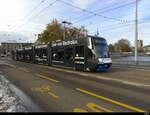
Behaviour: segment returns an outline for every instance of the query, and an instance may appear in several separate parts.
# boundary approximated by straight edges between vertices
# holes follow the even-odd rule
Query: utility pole
[[[71,25],[72,23],[65,21],[61,22],[64,24],[64,28],[63,39],[64,41],[66,38],[66,24]]]
[[[137,59],[138,55],[138,44],[137,46],[138,38],[138,0],[136,0],[136,7],[135,20],[135,61],[136,65],[138,61]]]
[[[96,36],[98,37],[99,35],[99,31],[97,27],[97,31],[95,35]]]

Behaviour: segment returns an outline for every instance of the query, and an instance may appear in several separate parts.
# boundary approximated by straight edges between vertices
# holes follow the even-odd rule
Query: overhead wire
[[[111,24],[106,26],[100,27],[105,29],[101,29],[102,31],[106,31],[114,29],[118,29],[122,27],[126,27],[129,26],[134,25],[133,21],[134,23],[134,20],[130,20],[132,21],[128,21],[125,25],[125,22],[124,24],[120,23],[116,24]],[[143,20],[148,19],[146,18],[140,18],[142,19],[138,19],[142,21]],[[142,22],[138,23],[140,24],[144,23]],[[86,27],[87,27],[87,26],[86,25]],[[117,27],[116,28],[116,26],[117,26]],[[118,26],[119,26],[119,27],[118,28]],[[108,27],[108,28],[107,29],[107,27]]]
[[[114,5],[110,5],[112,6],[107,6],[103,8],[100,8],[93,11],[95,12],[102,11],[108,9],[112,7],[114,7]],[[81,18],[87,14],[82,14],[84,15],[79,16],[73,20],[79,20],[77,19]],[[115,5],[115,6],[119,4],[118,3],[116,4]],[[119,3],[120,5],[120,2]]]
[[[109,17],[101,15],[98,15],[97,13],[84,9],[81,8],[73,5],[67,2],[65,2],[61,0],[55,0],[54,2],[50,4],[46,7],[43,9],[37,14],[33,17],[32,17],[25,22],[24,24],[28,22],[39,15],[41,13],[52,5],[56,3],[58,1],[65,4],[78,9],[91,14],[95,16],[99,16],[107,19],[118,21],[120,21],[124,23],[125,22],[128,24],[130,22],[128,21],[123,21],[119,19],[114,18],[116,19],[113,18],[113,19]],[[136,1],[125,4],[121,5],[117,7],[105,10],[102,12],[99,13],[103,13],[111,11],[119,8],[124,7],[128,5],[132,4]],[[121,23],[117,24],[115,25],[120,25]]]
[[[18,27],[23,26],[29,22],[31,20],[35,18],[47,9],[51,6],[55,4],[58,0],[56,0],[52,2],[47,6],[42,9],[35,15],[31,17],[23,23],[20,25],[12,29],[16,30]]]
[[[118,23],[118,24],[108,25],[101,28],[105,28],[106,27],[118,26],[118,25],[121,25],[125,23]],[[129,20],[126,22],[127,25],[129,25],[129,23],[131,23],[134,22],[135,20]],[[88,26],[94,25],[94,24],[97,24],[97,22],[93,24],[93,23],[90,23],[90,24],[86,25],[84,27],[88,27]],[[144,9],[140,11],[141,12],[150,9],[150,8]],[[138,20],[142,20],[146,18],[142,18]],[[128,15],[131,15],[131,14],[128,14]],[[123,25],[123,26],[126,26],[126,25]],[[140,1],[140,0],[139,0]],[[133,13],[132,13],[133,14]],[[104,20],[105,21],[105,20]]]
[[[138,11],[141,12],[142,14],[142,12],[150,10],[150,8],[146,8]],[[95,23],[91,23],[85,26],[86,27],[97,24],[97,22]],[[127,24],[131,22],[134,22],[136,20],[130,20],[126,22]],[[128,14],[125,16],[133,15],[131,14],[135,14],[135,12],[133,12]],[[115,27],[115,25],[121,25],[123,23],[117,23],[119,24],[114,24]],[[138,19],[141,20],[146,18],[140,18],[142,19]],[[108,25],[111,26],[114,26],[113,25]]]
[[[94,16],[98,16],[106,19],[113,20],[121,22],[126,22],[126,20],[123,20],[116,18],[105,16],[94,12],[86,9],[83,9],[77,6],[71,4],[62,0],[60,0],[58,1],[66,5],[80,10],[84,12],[86,12],[90,14],[93,14]]]
[[[124,24],[124,25],[122,25],[120,24],[120,27],[119,24],[116,24],[116,25],[114,24],[114,25],[104,26],[109,28],[102,29],[102,31],[107,31],[112,29],[118,29],[122,27],[131,26],[131,25],[135,25],[135,24],[130,22],[129,24]],[[142,20],[145,20],[146,18],[141,18],[140,20],[141,20],[141,22],[137,24],[143,24],[144,22],[142,22]],[[113,26],[119,26],[119,27],[113,27]],[[131,23],[131,24],[130,23]]]
[[[137,11],[140,13],[150,10],[150,8],[146,8],[144,9]],[[127,16],[130,15],[135,14],[135,12],[130,12],[132,13],[127,14]]]
[[[99,12],[97,11],[98,14],[107,13],[117,9],[125,7],[131,5],[135,3],[135,1],[133,2],[127,3],[116,7],[105,10],[100,12],[99,10]],[[77,20],[73,23],[78,23],[82,21],[88,19],[93,17],[91,16],[95,16],[93,14],[91,15],[89,15],[80,19]]]
[[[41,6],[41,4],[42,4],[47,0],[40,0],[42,1],[38,4],[27,14],[18,22],[13,26],[12,27],[10,26],[9,30],[13,29],[15,27],[17,27],[15,26],[21,23],[32,14],[35,10]]]

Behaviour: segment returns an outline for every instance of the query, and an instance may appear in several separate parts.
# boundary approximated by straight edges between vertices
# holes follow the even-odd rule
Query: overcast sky
[[[95,34],[98,29],[101,36],[105,37],[108,41],[108,43],[114,43],[121,38],[125,38],[131,41],[131,44],[134,45],[134,22],[133,22],[135,15],[134,16],[135,8],[135,0],[61,0],[78,7],[79,9],[70,6],[63,3],[59,1],[55,2],[55,0],[0,0],[0,42],[10,40],[15,40],[19,42],[24,41],[32,42],[35,41],[35,34],[41,33],[45,27],[51,20],[55,18],[61,21],[65,20],[73,23],[73,26],[79,26],[83,25],[87,28],[90,34]],[[139,0],[139,39],[142,39],[144,41],[144,45],[149,45],[150,43],[150,0]],[[84,10],[81,11],[81,9],[86,9],[86,11]],[[96,13],[95,15],[92,13]]]

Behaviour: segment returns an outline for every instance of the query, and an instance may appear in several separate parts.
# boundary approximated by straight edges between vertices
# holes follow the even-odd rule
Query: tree
[[[130,41],[126,39],[122,39],[118,41],[115,45],[117,51],[122,52],[131,52],[131,48]]]
[[[138,52],[143,53],[144,51],[144,49],[142,48],[138,48]]]
[[[61,23],[59,23],[56,19],[54,20],[50,23],[47,25],[46,29],[42,32],[37,41],[37,43],[45,42],[46,43],[52,41],[59,40],[63,40],[63,35],[65,30],[65,39],[68,39],[81,38],[79,37],[83,38],[87,32],[87,31],[82,25],[80,28],[72,27],[66,27],[65,29]]]
[[[50,24],[47,25],[46,30],[43,31],[38,39],[38,41],[47,43],[48,42],[60,39],[64,38],[63,37],[63,31],[62,24],[58,23],[58,21],[57,20],[53,20]]]
[[[66,39],[71,39],[80,38],[84,38],[86,36],[87,32],[87,31],[83,26],[79,27],[81,28],[71,27],[66,28]]]
[[[108,48],[109,46],[109,52],[115,52],[115,49],[113,45],[111,44],[109,44]]]

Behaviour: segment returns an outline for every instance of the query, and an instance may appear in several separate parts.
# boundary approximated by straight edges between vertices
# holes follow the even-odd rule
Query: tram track
[[[149,89],[142,86],[131,85],[130,83],[122,83],[121,81],[117,81],[111,80],[114,75],[120,76],[120,80],[126,76],[122,76],[122,72],[129,73],[133,72],[132,70],[124,69],[119,69],[112,68],[106,72],[102,72],[98,73],[84,72],[76,71],[65,69],[40,65],[21,62],[9,62],[17,67],[16,68],[10,67],[7,65],[1,67],[5,74],[6,73],[9,79],[30,96],[32,97],[32,99],[46,111],[57,112],[115,112],[144,112],[150,110],[149,106],[150,102],[149,93]],[[135,70],[135,74],[138,71],[138,70]],[[138,72],[137,75],[141,75]],[[130,80],[130,78],[127,79]]]
[[[150,70],[150,66],[147,66],[143,65],[145,66],[141,65],[134,65],[120,64],[114,64],[113,63],[112,68],[125,68],[129,69],[127,68],[133,69],[137,69]]]

